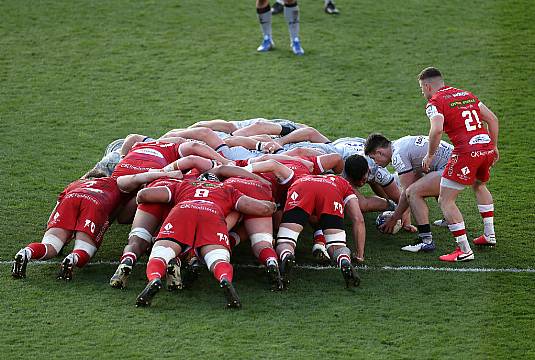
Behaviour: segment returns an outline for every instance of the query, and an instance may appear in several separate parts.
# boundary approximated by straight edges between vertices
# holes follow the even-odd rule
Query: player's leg
[[[346,245],[346,234],[344,230],[336,228],[334,229],[323,229],[326,238],[328,251],[333,263],[340,269],[346,284],[346,287],[357,287],[360,283],[360,278],[355,269],[351,263],[351,251]],[[341,226],[343,226],[343,220],[340,219]]]
[[[170,261],[174,259],[182,252],[182,248],[180,244],[174,241],[162,239],[158,239],[153,246],[147,265],[146,272],[148,283],[142,292],[138,296],[136,300],[136,306],[150,306],[152,300],[162,287],[162,278],[166,276],[168,265]]]
[[[273,235],[272,217],[251,217],[244,219],[244,225],[251,242],[251,245],[253,253],[260,263],[266,266],[266,270],[272,291],[282,290],[282,282],[278,262],[278,257],[273,247]]]
[[[261,28],[263,36],[263,41],[257,49],[257,51],[261,52],[265,52],[269,51],[274,48],[274,43],[272,39],[272,16],[271,9],[269,4],[269,0],[256,0],[256,9],[258,18]]]
[[[453,253],[445,255],[439,257],[440,260],[450,262],[474,260],[474,256],[467,239],[465,226],[462,215],[456,204],[456,200],[459,193],[463,190],[465,186],[452,180],[442,177],[441,180],[439,200],[439,204],[445,218],[448,223],[448,227],[450,231],[455,238],[458,247]]]
[[[264,134],[271,135],[280,135],[282,131],[282,127],[280,124],[268,121],[261,120],[252,124],[237,130],[232,134],[235,136],[243,136],[247,137],[251,136]]]
[[[159,204],[141,204],[136,212],[128,238],[128,243],[125,247],[122,254],[119,265],[114,274],[110,280],[110,286],[121,289],[125,288],[129,276],[139,257],[147,252],[153,241],[153,235],[156,231],[161,221],[161,217],[154,214],[163,206]]]
[[[225,132],[223,133],[231,134],[238,129],[235,124],[229,121],[218,119],[214,119],[216,120],[200,121],[188,127],[190,128],[194,128],[203,127],[211,129],[214,131]]]
[[[291,132],[276,140],[275,141],[282,146],[289,143],[295,143],[302,142],[306,141],[314,143],[327,143],[331,141],[329,139],[314,128],[310,127],[304,127]]]
[[[277,233],[276,250],[280,260],[281,266],[281,275],[285,286],[289,285],[289,276],[293,267],[295,264],[295,249],[298,237],[304,226],[308,221],[310,215],[300,207],[294,207],[294,208],[286,210],[283,214],[280,226]]]
[[[225,294],[227,301],[227,307],[232,308],[241,308],[241,302],[232,283],[233,279],[233,268],[230,262],[230,253],[228,249],[221,245],[205,245],[200,248],[200,254],[203,258],[209,270],[219,283]]]
[[[295,55],[301,56],[305,53],[301,45],[299,34],[299,8],[297,0],[285,0],[284,13],[285,18],[288,25],[292,50]]]
[[[496,238],[494,228],[494,208],[492,195],[486,186],[486,184],[479,181],[476,181],[473,186],[473,189],[476,197],[478,209],[482,217],[484,226],[484,234],[474,240],[474,244],[478,245],[491,246],[496,245]]]
[[[76,231],[74,235],[75,241],[73,251],[64,258],[60,266],[60,269],[57,276],[58,279],[62,279],[68,281],[72,280],[74,266],[80,268],[86,265],[96,252],[101,242],[94,241],[93,237],[84,232]],[[98,231],[99,231],[105,232],[105,229]]]
[[[278,14],[283,13],[284,9],[284,1],[282,0],[276,0],[273,4],[271,12],[274,15]]]
[[[434,251],[435,245],[433,240],[431,228],[429,220],[429,210],[425,198],[438,195],[440,191],[440,185],[441,173],[437,171],[434,171],[417,180],[406,189],[406,196],[418,230],[418,239],[414,244],[405,246],[401,248],[403,251],[417,252],[421,251],[426,252]]]
[[[31,243],[17,252],[14,258],[11,271],[13,278],[25,278],[27,265],[30,260],[46,260],[55,257],[61,250],[65,243],[71,239],[73,231],[57,228],[50,228],[44,233],[41,243]]]

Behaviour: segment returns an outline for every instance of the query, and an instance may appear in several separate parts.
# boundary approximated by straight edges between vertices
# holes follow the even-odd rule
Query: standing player
[[[46,231],[40,243],[31,243],[17,253],[12,266],[12,277],[17,278],[25,278],[27,263],[31,260],[46,260],[57,256],[65,244],[74,239],[74,250],[62,260],[58,275],[58,279],[71,280],[74,266],[80,268],[87,264],[100,246],[105,232],[108,228],[114,212],[121,203],[121,193],[118,187],[116,179],[111,177],[101,177],[103,178],[83,179],[75,181],[66,187],[64,191],[59,195],[57,203],[49,218]]]
[[[335,15],[339,14],[339,10],[337,9],[333,0],[324,0],[324,9],[325,13],[333,15]],[[276,0],[276,2],[274,3],[271,11],[273,15],[275,15],[283,12],[284,8],[284,1],[282,0]]]
[[[425,197],[439,197],[441,175],[453,151],[453,146],[444,141],[440,143],[429,171],[426,175],[422,170],[422,161],[428,151],[429,142],[427,136],[406,136],[392,142],[379,133],[369,135],[366,141],[365,153],[373,159],[379,166],[386,167],[391,162],[398,175],[402,191],[398,205],[392,216],[387,220],[382,228],[383,233],[392,233],[397,220],[401,219],[404,212],[410,207],[416,222],[419,235],[415,244],[402,247],[402,250],[413,252],[432,252],[435,248],[429,222],[429,210],[426,203]]]
[[[284,0],[284,15],[287,22],[290,35],[290,42],[291,48],[294,54],[300,56],[304,55],[304,51],[301,45],[299,34],[299,8],[296,0]],[[256,0],[256,8],[263,35],[263,40],[261,44],[257,49],[258,52],[266,52],[272,50],[274,46],[274,43],[272,39],[272,15],[269,0]]]
[[[494,246],[496,242],[493,220],[494,209],[492,196],[486,186],[486,182],[490,179],[490,168],[499,158],[497,145],[498,137],[498,120],[495,114],[474,95],[467,91],[445,86],[441,72],[433,67],[428,67],[421,72],[418,77],[423,96],[427,99],[426,112],[431,124],[429,135],[429,145],[428,152],[422,163],[423,172],[429,171],[440,142],[441,135],[444,130],[454,145],[452,155],[442,175],[440,186],[439,203],[450,230],[455,238],[458,245],[455,251],[450,254],[440,256],[439,260],[451,262],[474,260],[474,255],[468,242],[463,217],[456,204],[456,198],[466,185],[471,185],[475,193],[479,211],[483,219],[484,227],[484,234],[474,240],[474,244],[481,245]],[[482,122],[487,124],[487,129],[483,126]]]

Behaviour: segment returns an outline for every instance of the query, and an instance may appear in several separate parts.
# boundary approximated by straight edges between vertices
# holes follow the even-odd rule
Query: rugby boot
[[[287,288],[289,284],[289,276],[293,267],[295,266],[295,257],[294,255],[290,253],[290,254],[286,255],[282,261],[280,269],[281,274],[284,287],[285,288]]]
[[[330,262],[330,257],[324,244],[320,243],[315,243],[312,248],[312,254],[318,263],[325,264],[329,262]]]
[[[131,262],[130,261],[126,261],[123,263],[119,264],[118,268],[114,274],[111,278],[109,283],[111,287],[119,289],[124,289],[126,286],[128,278],[131,272],[133,267]]]
[[[494,237],[488,237],[484,235],[482,235],[473,240],[474,245],[491,247],[496,246],[496,238]]]
[[[57,275],[57,279],[61,279],[67,281],[68,281],[72,280],[74,264],[70,255],[68,255],[62,262],[60,265],[60,269]]]
[[[183,276],[182,278],[183,288],[187,288],[191,287],[194,282],[196,281],[199,276],[201,269],[201,265],[197,257],[193,256],[185,267]]]
[[[275,261],[268,263],[267,267],[266,268],[266,272],[271,287],[271,291],[280,291],[284,288],[278,265]]]
[[[354,287],[358,287],[360,283],[360,278],[355,269],[349,260],[345,259],[344,258],[341,262],[340,268],[346,284],[346,288]]]
[[[439,257],[439,260],[449,262],[457,262],[474,260],[474,255],[473,251],[470,250],[468,253],[464,253],[460,248],[461,247],[457,247],[454,252]]]
[[[180,260],[176,258],[170,260],[167,267],[166,281],[167,291],[174,291],[178,290],[183,289],[183,285],[180,271],[181,267]]]
[[[227,305],[226,303],[227,308],[232,308],[239,309],[242,307],[241,302],[235,289],[231,282],[229,281],[225,278],[223,278],[220,283],[220,286],[223,290],[227,300]]]
[[[28,251],[25,249],[23,249],[16,254],[12,264],[12,269],[11,273],[13,278],[18,279],[22,278],[26,278],[26,270],[29,259]]]
[[[162,282],[160,278],[155,278],[147,284],[143,291],[139,294],[136,300],[136,307],[147,307],[151,305],[152,300],[162,287]]]

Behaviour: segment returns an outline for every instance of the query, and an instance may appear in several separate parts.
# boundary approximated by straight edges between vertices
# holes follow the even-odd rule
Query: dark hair
[[[103,170],[95,167],[89,171],[80,178],[82,179],[91,179],[107,177],[109,175]]]
[[[379,148],[386,148],[391,145],[391,141],[380,133],[372,133],[367,137],[364,150],[365,154],[367,155],[371,153],[376,151]]]
[[[203,173],[197,177],[197,180],[202,181],[207,181],[220,182],[220,180],[217,175],[214,174],[209,172],[204,172],[206,173]]]
[[[437,68],[433,67],[428,67],[424,69],[423,69],[418,76],[418,80],[423,80],[431,78],[438,77],[442,78],[442,74],[441,73]]]
[[[344,171],[346,175],[350,181],[358,182],[362,180],[366,173],[369,169],[368,162],[365,157],[360,155],[355,154],[348,157],[345,161],[344,167]]]

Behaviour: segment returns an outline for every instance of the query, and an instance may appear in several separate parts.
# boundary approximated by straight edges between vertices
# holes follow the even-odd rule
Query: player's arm
[[[498,142],[499,124],[497,116],[487,107],[481,102],[479,104],[481,119],[482,120],[487,123],[488,131],[492,141],[495,146],[496,157],[497,156],[495,161],[498,161],[499,157],[498,146]]]
[[[359,262],[364,262],[364,255],[366,236],[365,221],[362,212],[360,208],[358,199],[355,197],[349,200],[345,205],[345,212],[348,216],[352,222],[353,226],[352,227],[353,238],[355,243],[355,249],[351,257],[355,259]]]
[[[183,177],[182,173],[179,169],[178,171],[166,172],[159,171],[140,173],[131,175],[127,175],[121,176],[117,178],[117,184],[121,192],[128,193],[134,192],[144,185],[162,177],[169,177],[179,179]]]
[[[309,169],[312,170],[314,166],[312,162],[302,158],[288,155],[280,154],[268,154],[257,157],[249,159],[249,163],[258,162],[259,162],[272,159],[274,160],[281,161],[299,161]]]
[[[333,154],[328,154],[322,155],[317,157],[317,161],[324,173],[325,172],[331,170],[336,174],[341,174],[344,168],[344,162],[339,154]]]
[[[179,154],[183,157],[190,155],[197,155],[205,158],[212,159],[218,162],[227,165],[233,162],[225,158],[219,154],[217,152],[207,145],[196,142],[187,142],[181,144],[179,148]]]
[[[136,201],[138,204],[143,203],[168,203],[171,201],[172,195],[171,191],[168,187],[164,186],[157,186],[155,187],[145,188],[141,190],[137,193]]]
[[[436,114],[430,116],[430,122],[429,141],[428,152],[422,161],[422,169],[425,173],[429,172],[431,164],[440,143],[441,138],[443,130],[444,116],[436,111]],[[435,107],[431,105],[430,107]]]
[[[303,128],[297,129],[296,130],[274,141],[281,145],[281,146],[286,144],[307,141],[315,143],[326,143],[330,142],[330,140],[314,128],[310,127]]]
[[[127,156],[126,155],[135,144],[139,142],[143,142],[143,140],[147,138],[147,136],[138,134],[129,134],[125,139],[122,146],[120,150],[121,157]]]
[[[244,168],[239,167],[230,165],[221,165],[209,171],[214,174],[220,178],[224,178],[237,177],[256,180],[270,186],[270,182],[261,177],[260,176],[249,171]]]
[[[381,228],[381,231],[388,234],[392,233],[397,221],[398,220],[403,218],[403,226],[410,226],[410,220],[409,205],[408,200],[406,196],[406,189],[413,183],[418,179],[418,175],[414,171],[410,171],[399,175],[399,179],[401,184],[401,192],[399,198],[398,204],[393,214],[385,223]]]
[[[281,184],[285,184],[292,178],[294,174],[293,170],[292,170],[283,164],[273,159],[269,159],[264,161],[251,163],[251,164],[244,168],[253,173],[267,173],[271,172],[275,175]]]
[[[171,171],[180,170],[184,172],[191,169],[195,168],[202,173],[211,169],[219,164],[214,160],[207,159],[196,155],[188,155],[173,162],[167,165],[162,169],[165,171]]]
[[[237,200],[235,207],[238,211],[244,214],[264,217],[268,217],[272,215],[276,210],[276,205],[274,202],[262,200],[258,200],[248,196],[244,195]]]

